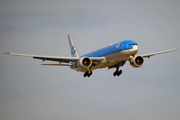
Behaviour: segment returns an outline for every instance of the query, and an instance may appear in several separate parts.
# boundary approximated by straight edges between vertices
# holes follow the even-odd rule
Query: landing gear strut
[[[117,67],[115,73],[114,71],[113,76],[117,76],[116,75],[118,76],[122,74],[122,70],[119,71],[119,67]]]
[[[84,77],[87,77],[85,76],[90,77],[92,75],[92,71],[87,71],[84,73]]]

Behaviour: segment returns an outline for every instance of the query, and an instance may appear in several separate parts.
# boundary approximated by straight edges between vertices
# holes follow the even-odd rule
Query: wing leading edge
[[[33,57],[35,59],[39,59],[43,61],[44,61],[48,60],[46,61],[53,61],[63,63],[77,62],[80,58],[78,57],[70,57],[56,56],[51,56],[37,55],[26,54],[12,53],[4,53],[6,54],[18,56]],[[88,57],[94,62],[96,62],[102,60],[102,57]],[[43,65],[47,65],[60,66],[71,66],[71,64],[41,64]]]
[[[177,50],[176,48],[172,49],[171,49],[163,51],[152,53],[140,55],[145,58],[148,57],[148,58],[155,55],[164,53],[171,52]]]
[[[37,55],[26,54],[12,53],[4,53],[6,54],[18,56],[33,57],[35,59],[39,59],[45,61],[45,60],[59,62],[69,63],[70,62],[75,62],[79,60],[79,57],[69,57],[55,56],[51,56]]]

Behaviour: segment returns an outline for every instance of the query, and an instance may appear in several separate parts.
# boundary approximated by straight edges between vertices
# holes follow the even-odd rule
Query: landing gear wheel
[[[83,76],[86,77],[86,73],[85,72]]]
[[[113,74],[113,76],[117,76],[116,75],[118,76],[122,74],[122,70],[118,71],[117,69]]]
[[[92,71],[87,71],[84,73],[84,77],[87,77],[85,76],[90,77],[92,75]]]
[[[118,71],[115,71],[113,74],[113,76],[116,76],[118,73]]]
[[[118,76],[122,74],[122,70],[118,71],[117,77]]]

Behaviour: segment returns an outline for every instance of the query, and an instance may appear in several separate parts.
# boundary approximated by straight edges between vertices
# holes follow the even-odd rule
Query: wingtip
[[[6,54],[11,54],[9,53],[3,53]]]
[[[176,51],[177,49],[178,48],[175,48],[171,49],[171,51]]]

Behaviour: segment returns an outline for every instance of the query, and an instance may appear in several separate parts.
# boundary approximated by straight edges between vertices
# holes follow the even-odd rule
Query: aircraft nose
[[[133,48],[133,52],[135,55],[138,51],[138,45],[134,45]]]
[[[138,51],[138,46],[136,45],[134,45],[133,48],[135,51],[137,49]]]

